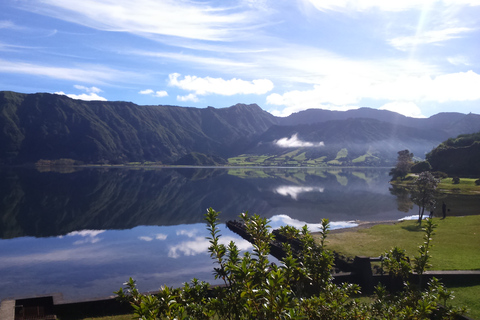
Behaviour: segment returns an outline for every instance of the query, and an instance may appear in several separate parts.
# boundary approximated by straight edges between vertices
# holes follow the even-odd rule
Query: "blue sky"
[[[173,105],[199,107],[226,107],[239,103],[255,103],[274,115],[283,116],[309,108],[344,110],[367,107],[396,111],[409,116],[422,117],[448,111],[480,113],[480,0],[358,0],[198,0],[9,0],[0,2],[0,89],[26,93],[43,92],[66,94],[73,98],[88,100],[130,101],[142,105]]]

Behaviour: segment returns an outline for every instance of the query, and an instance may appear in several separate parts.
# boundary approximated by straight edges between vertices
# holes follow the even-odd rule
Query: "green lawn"
[[[465,216],[461,217],[448,217],[444,220],[434,217],[434,223],[438,225],[432,242],[434,246],[431,251],[432,257],[431,262],[434,270],[480,270],[480,216]],[[417,255],[417,248],[422,242],[423,232],[416,221],[404,221],[389,225],[377,225],[367,229],[329,234],[327,238],[327,246],[331,249],[351,257],[357,255],[370,256],[374,257],[379,255],[395,246],[405,249],[410,257]],[[468,315],[476,319],[480,319],[480,285],[459,287],[450,287],[454,292],[455,299],[453,304],[466,306],[470,310]]]
[[[468,312],[468,316],[475,319],[480,319],[480,285],[474,285],[476,286],[452,287],[447,288],[455,292],[453,294],[455,298],[452,302],[454,306],[467,306]]]
[[[453,184],[453,178],[446,178],[441,180],[440,184],[438,186],[439,191],[446,193],[451,193],[474,194],[480,194],[480,187],[475,184],[476,179],[464,178],[460,178],[459,184]]]
[[[447,217],[446,219],[434,218],[434,222],[437,226],[433,239],[432,258],[433,269],[440,270],[480,270],[480,259],[478,259],[480,251],[480,216],[465,216],[463,217]],[[327,239],[329,248],[349,256],[361,255],[368,256],[378,256],[395,246],[405,249],[408,255],[412,257],[417,254],[417,248],[422,242],[423,232],[415,220],[396,222],[392,225],[377,225],[367,229],[362,229],[352,232],[335,233],[329,234]]]

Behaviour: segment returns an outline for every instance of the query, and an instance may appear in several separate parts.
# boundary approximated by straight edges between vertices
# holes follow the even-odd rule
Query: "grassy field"
[[[434,222],[437,226],[433,239],[432,258],[433,269],[440,270],[480,270],[480,261],[479,257],[480,251],[480,216],[448,217],[443,220],[439,218],[434,218]],[[352,257],[356,255],[377,256],[395,246],[405,249],[408,255],[412,257],[417,254],[417,248],[422,242],[423,232],[415,220],[400,221],[394,224],[376,225],[370,228],[350,232],[332,233],[328,235],[328,248]]]
[[[442,178],[437,188],[440,193],[451,194],[477,195],[480,195],[480,185],[476,185],[475,182],[478,179],[466,178],[461,178],[458,184],[453,184],[453,178]],[[413,184],[415,175],[409,174],[405,180],[401,181],[398,180],[391,183],[397,186],[409,187]]]
[[[443,220],[435,217],[434,222],[437,226],[433,240],[433,247],[431,251],[433,270],[480,270],[480,216],[466,216],[462,217],[448,217]],[[377,225],[369,228],[329,234],[327,238],[329,248],[336,251],[352,257],[356,255],[373,256],[378,256],[395,246],[405,249],[410,257],[417,255],[417,248],[422,242],[423,232],[416,221],[404,221],[393,224]],[[465,305],[470,309],[469,316],[480,320],[480,285],[473,286],[457,287],[448,288],[455,292],[455,305]]]
[[[453,178],[446,178],[441,180],[440,184],[438,186],[439,191],[445,193],[454,193],[471,194],[475,195],[476,194],[480,194],[480,185],[476,185],[475,182],[478,179],[464,178],[460,178],[460,182],[457,184],[453,184]]]

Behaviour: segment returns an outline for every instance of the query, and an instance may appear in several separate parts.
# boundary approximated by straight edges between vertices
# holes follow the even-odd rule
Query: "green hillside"
[[[127,102],[111,102],[74,100],[64,96],[42,93],[28,95],[11,92],[0,92],[0,163],[8,164],[25,163],[33,163],[41,159],[50,160],[65,158],[79,160],[89,163],[117,163],[150,161],[170,163],[191,152],[227,157],[240,153],[250,140],[262,133],[276,122],[276,118],[255,105],[239,105],[222,109],[208,108],[202,109],[168,106],[140,106]]]
[[[430,163],[434,171],[441,171],[450,175],[473,176],[480,176],[480,132],[477,133],[460,135],[456,138],[451,138],[443,142],[437,147],[427,154],[426,158]]]
[[[197,165],[221,165],[226,163],[223,159],[228,159],[227,165],[254,166],[390,166],[395,163],[398,150],[408,149],[419,159],[450,136],[450,132],[470,133],[472,129],[480,127],[480,115],[441,114],[425,119],[408,118],[394,113],[365,108],[350,112],[326,112],[315,110],[282,118],[278,118],[263,110],[257,105],[238,104],[227,108],[195,108],[172,106],[140,106],[130,102],[98,101],[75,100],[65,96],[45,93],[25,94],[0,91],[0,164],[31,164],[40,161],[44,164],[57,163],[60,158],[75,163],[100,164],[147,163]],[[456,148],[463,159],[470,159],[470,154],[475,152],[475,144],[470,145],[475,138],[465,136],[444,142],[442,149]],[[439,168],[443,160],[438,160]],[[463,167],[474,165],[465,163]]]

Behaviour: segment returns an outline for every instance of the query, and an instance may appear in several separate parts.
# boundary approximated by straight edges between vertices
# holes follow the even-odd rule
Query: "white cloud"
[[[157,234],[155,237],[156,240],[165,240],[167,239],[167,235],[165,234]]]
[[[314,142],[316,143],[303,141],[299,139],[298,138],[298,134],[294,134],[289,138],[285,137],[275,141],[274,143],[278,146],[283,148],[302,147],[321,147],[325,146],[323,141],[319,142]]]
[[[194,91],[196,95],[202,95],[215,94],[229,96],[239,94],[258,94],[256,95],[264,94],[272,90],[274,86],[270,80],[266,79],[259,79],[248,81],[234,78],[229,80],[225,80],[221,78],[215,78],[207,77],[203,78],[194,76],[186,75],[183,79],[179,79],[181,75],[177,73],[169,74],[169,85],[174,86],[187,91]]]
[[[458,101],[472,101],[480,99],[480,75],[470,70],[471,71],[439,75],[435,77],[431,77],[427,75],[415,77],[416,76],[401,76],[392,81],[371,86],[365,97],[376,99],[386,99],[392,101],[433,101],[437,102]]]
[[[437,75],[437,76],[406,74],[401,74],[395,77],[393,76],[383,75],[376,79],[370,78],[346,79],[342,86],[341,81],[333,80],[330,84],[325,81],[318,85],[314,85],[312,90],[301,91],[297,90],[286,92],[282,95],[275,93],[268,96],[266,101],[268,105],[286,106],[282,111],[276,110],[271,112],[278,116],[285,116],[298,111],[311,108],[319,108],[331,110],[341,110],[356,109],[362,99],[384,100],[392,102],[402,101],[403,106],[407,108],[407,103],[415,103],[425,101],[443,102],[454,101],[473,101],[480,100],[480,75],[471,71]],[[409,113],[414,114],[418,117],[422,115],[413,106],[413,104],[409,104]],[[392,103],[391,108],[395,107]]]
[[[168,95],[167,91],[156,91],[154,96],[157,97],[167,97]]]
[[[151,89],[147,89],[139,92],[139,94],[146,95],[151,95],[155,97],[167,97],[168,95],[167,91],[156,91],[156,92]]]
[[[94,93],[88,94],[78,94],[80,95],[74,94],[64,94],[66,93],[59,91],[61,92],[55,92],[55,94],[68,96],[69,97],[73,99],[79,100],[90,101],[107,101],[107,99],[98,95]]]
[[[84,86],[78,85],[74,85],[75,88],[81,90],[85,91],[88,93],[78,94],[67,94],[61,91],[57,92],[54,93],[60,95],[65,95],[73,99],[83,100],[88,101],[107,101],[107,99],[96,94],[102,92],[102,90],[96,87],[91,87],[89,88]]]
[[[153,240],[153,238],[149,236],[141,236],[137,238],[143,241],[149,242]]]
[[[420,109],[415,103],[411,102],[395,101],[396,102],[391,102],[386,104],[379,108],[381,110],[386,110],[398,113],[409,117],[420,118],[425,118],[425,117]]]
[[[344,105],[342,104],[338,105],[331,103],[327,100],[332,100],[338,102],[342,100],[346,101],[342,93],[351,89],[351,93],[356,89],[353,87],[347,86],[343,88],[339,88],[336,92],[332,91],[328,92],[324,91],[321,86],[316,85],[313,90],[308,90],[304,91],[296,90],[287,92],[282,95],[275,93],[268,96],[267,95],[266,102],[269,105],[286,106],[281,110],[275,109],[270,112],[276,116],[284,117],[297,112],[308,109],[320,109],[340,111],[344,111],[359,108],[356,104],[361,98],[360,96],[350,102],[354,103],[350,105]]]
[[[177,100],[183,102],[191,101],[192,102],[197,102],[199,101],[198,97],[194,94],[189,94],[185,96],[177,96]]]
[[[150,95],[154,93],[155,92],[151,89],[145,89],[147,90],[143,90],[139,92],[139,94],[146,95]]]
[[[43,1],[35,1],[25,8],[45,15],[72,22],[100,30],[128,32],[141,35],[162,35],[195,39],[215,41],[227,40],[236,35],[238,36],[244,33],[243,26],[248,25],[253,26],[259,18],[257,12],[249,7],[232,7],[225,3],[220,7],[211,7],[209,2],[182,0],[164,0],[160,1],[150,0],[104,0],[100,1],[96,0],[71,1],[57,0],[45,0]]]

